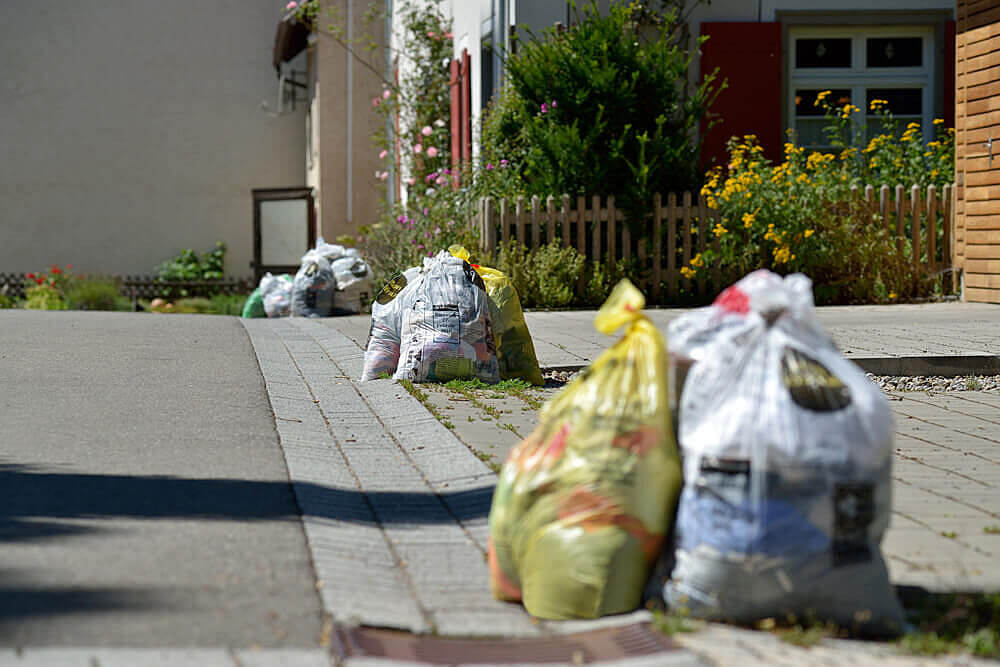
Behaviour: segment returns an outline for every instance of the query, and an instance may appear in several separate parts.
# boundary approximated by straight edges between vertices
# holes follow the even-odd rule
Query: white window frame
[[[866,89],[871,88],[921,88],[921,129],[925,137],[933,136],[933,123],[935,56],[935,31],[933,25],[891,26],[791,26],[788,31],[787,70],[789,74],[789,87],[786,103],[788,126],[798,130],[795,101],[796,91],[800,89],[814,90],[851,89],[852,104],[862,110],[856,115],[868,120],[871,111],[867,108]],[[866,66],[866,39],[883,37],[922,37],[922,63],[921,67],[870,68]],[[851,68],[797,68],[795,63],[796,39],[851,38]],[[827,148],[821,145],[810,145],[806,148]]]

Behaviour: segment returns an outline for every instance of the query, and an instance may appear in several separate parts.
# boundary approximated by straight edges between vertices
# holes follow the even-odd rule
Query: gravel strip
[[[866,376],[885,392],[906,392],[929,391],[935,392],[980,391],[993,392],[1000,391],[1000,375],[974,375],[959,377],[927,376],[877,376],[870,373]],[[580,371],[570,371],[550,370],[543,373],[547,388],[555,388],[561,386],[573,378]]]

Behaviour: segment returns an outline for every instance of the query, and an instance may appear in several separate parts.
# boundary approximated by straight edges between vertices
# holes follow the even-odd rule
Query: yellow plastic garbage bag
[[[500,474],[490,513],[489,562],[493,595],[500,600],[522,600],[529,614],[546,619],[592,618],[634,610],[638,606],[645,583],[671,525],[681,485],[681,469],[669,413],[666,344],[661,334],[641,312],[645,297],[625,279],[617,285],[595,319],[597,330],[609,334],[626,324],[626,335],[541,408],[539,427],[512,451]]]
[[[532,340],[523,313],[517,292],[512,282],[504,273],[492,268],[471,264],[484,282],[488,298],[493,326],[501,379],[510,379],[519,378],[534,385],[543,385],[544,381],[537,360]],[[463,246],[454,245],[449,248],[451,254],[468,262],[470,255]]]

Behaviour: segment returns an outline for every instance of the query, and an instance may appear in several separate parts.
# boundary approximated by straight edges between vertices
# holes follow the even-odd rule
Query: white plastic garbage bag
[[[336,283],[336,289],[333,299],[332,314],[358,314],[371,301],[372,285],[370,268],[355,249],[351,248],[346,250],[345,255],[332,262],[331,266]]]
[[[333,307],[333,295],[336,289],[336,281],[329,257],[337,253],[343,254],[343,247],[326,244],[321,238],[314,249],[308,251],[302,258],[300,267],[294,278],[292,294],[292,315],[308,317],[325,317],[331,315]]]
[[[397,369],[400,351],[400,332],[403,310],[409,301],[409,295],[421,275],[421,267],[413,267],[389,280],[376,296],[372,306],[372,320],[365,354],[362,381],[372,380],[392,376]]]
[[[897,634],[903,629],[902,611],[894,595],[879,546],[890,517],[893,419],[885,396],[853,363],[843,358],[815,321],[810,280],[801,274],[782,278],[767,271],[755,271],[721,294],[714,304],[682,316],[668,326],[667,337],[675,368],[688,368],[679,405],[679,443],[684,463],[684,482],[676,524],[676,565],[663,593],[670,607],[686,608],[691,616],[747,623],[769,617],[829,620],[861,634]]]
[[[259,288],[265,314],[270,318],[277,317],[288,317],[291,312],[291,299],[293,287],[292,277],[286,274],[274,276],[268,272],[260,281]]]
[[[459,378],[476,378],[487,383],[499,383],[499,370],[487,296],[484,282],[470,264],[442,250],[435,257],[424,259],[424,268],[409,297],[410,305],[403,310],[400,333],[401,345],[399,363],[394,378],[416,382],[449,380]]]

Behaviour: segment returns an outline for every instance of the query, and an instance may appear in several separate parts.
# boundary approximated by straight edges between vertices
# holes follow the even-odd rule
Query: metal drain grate
[[[380,657],[442,665],[471,664],[562,663],[581,664],[620,659],[676,650],[681,648],[661,633],[651,629],[647,623],[637,623],[615,628],[608,628],[568,635],[543,638],[509,639],[458,639],[409,634],[404,632],[360,627],[339,627],[340,657]]]

